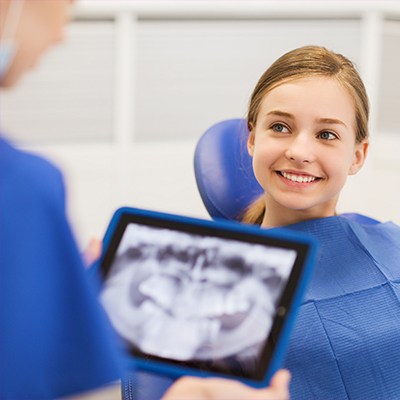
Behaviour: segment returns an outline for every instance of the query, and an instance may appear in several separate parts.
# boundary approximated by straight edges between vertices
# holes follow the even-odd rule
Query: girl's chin
[[[317,215],[325,216],[329,211],[331,207],[325,207],[321,205],[315,204],[305,201],[299,201],[298,195],[296,199],[291,200],[285,199],[285,201],[278,201],[279,207],[281,209],[288,213],[315,216],[313,215],[319,216]],[[334,209],[333,212],[334,214]]]

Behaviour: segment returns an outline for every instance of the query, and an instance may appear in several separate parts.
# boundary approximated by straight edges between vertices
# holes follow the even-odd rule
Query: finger
[[[99,259],[101,254],[102,248],[102,243],[99,239],[95,238],[92,238],[89,243],[83,254],[83,258],[84,260],[85,266],[89,266]]]
[[[281,398],[289,398],[289,386],[291,378],[291,374],[288,370],[282,369],[275,373],[271,380],[270,384],[270,388],[275,391],[283,397]]]

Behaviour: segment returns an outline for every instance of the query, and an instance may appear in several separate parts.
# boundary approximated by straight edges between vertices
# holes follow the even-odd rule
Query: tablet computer
[[[255,387],[265,386],[281,362],[297,309],[314,264],[316,244],[310,236],[278,229],[268,230],[234,222],[211,221],[131,208],[120,208],[114,215],[105,235],[103,253],[99,265],[102,281],[100,298],[113,327],[124,342],[137,368],[176,377],[183,375],[216,376],[238,379]]]

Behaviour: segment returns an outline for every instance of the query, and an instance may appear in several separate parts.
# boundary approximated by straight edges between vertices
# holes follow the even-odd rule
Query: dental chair
[[[216,123],[204,132],[197,144],[194,157],[194,168],[197,186],[204,204],[210,216],[214,219],[223,219],[240,221],[241,215],[254,200],[262,194],[263,190],[258,183],[252,171],[252,160],[247,151],[247,143],[248,131],[246,119],[239,118],[226,120]],[[379,221],[364,215],[356,213],[346,213],[341,215],[362,224],[375,224]]]

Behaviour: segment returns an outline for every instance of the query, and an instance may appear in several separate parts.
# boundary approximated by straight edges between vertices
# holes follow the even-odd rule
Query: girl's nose
[[[314,144],[308,135],[304,134],[298,134],[293,137],[288,146],[285,153],[286,158],[292,161],[300,164],[305,163],[312,163],[315,159],[314,148]]]

